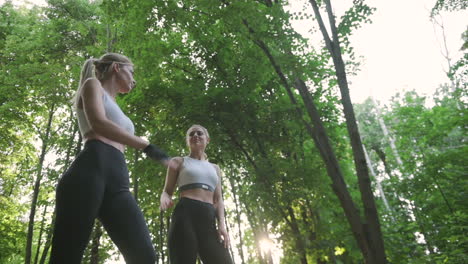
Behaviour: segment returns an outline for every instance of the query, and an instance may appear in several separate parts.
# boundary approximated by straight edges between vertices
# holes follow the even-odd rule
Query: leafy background
[[[85,59],[99,56],[108,51],[124,53],[136,64],[137,90],[118,98],[118,103],[136,124],[136,133],[159,145],[173,155],[187,155],[184,139],[186,129],[195,122],[208,128],[213,141],[207,150],[210,160],[222,166],[225,175],[223,183],[229,231],[233,239],[232,251],[237,263],[271,263],[279,257],[282,263],[363,263],[364,258],[328,176],[324,160],[306,127],[314,121],[307,113],[308,108],[297,91],[290,95],[285,87],[294,83],[293,75],[304,81],[317,108],[353,201],[359,200],[361,196],[332,56],[324,45],[312,46],[291,28],[290,20],[306,20],[318,27],[315,14],[298,14],[285,11],[286,1],[215,1],[211,0],[159,1],[125,0],[121,1],[49,0],[47,7],[18,7],[7,1],[0,8],[0,263],[46,263],[50,251],[51,229],[54,220],[55,188],[58,178],[82,147],[70,101],[77,87],[80,68]],[[437,92],[429,98],[412,91],[396,95],[387,106],[370,99],[354,107],[363,147],[366,151],[387,259],[392,263],[467,263],[467,213],[466,140],[467,66],[468,54],[464,56],[448,70],[449,83],[441,84]],[[168,263],[165,240],[170,212],[161,214],[158,209],[159,194],[162,189],[165,171],[136,151],[129,148],[126,152],[134,194],[145,215],[158,255],[158,263]],[[353,74],[359,66],[354,58],[353,45],[349,37],[355,29],[371,21],[374,10],[363,1],[354,1],[353,6],[337,21],[341,50],[346,57],[345,66],[348,74]],[[119,254],[97,221],[82,263],[110,263],[119,258]],[[432,17],[441,11],[467,9],[466,1],[438,0],[432,10]],[[283,254],[262,250],[261,243],[273,241]],[[467,35],[465,31],[462,49],[467,49]],[[357,209],[363,214],[363,204],[356,203]],[[435,102],[429,108],[425,102],[430,99]],[[325,1],[317,1],[323,12]],[[285,79],[278,74],[278,66]]]

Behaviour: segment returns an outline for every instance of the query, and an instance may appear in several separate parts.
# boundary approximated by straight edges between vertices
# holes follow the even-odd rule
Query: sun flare
[[[275,248],[275,246],[272,240],[268,239],[261,239],[259,243],[262,254],[267,254],[272,252]]]

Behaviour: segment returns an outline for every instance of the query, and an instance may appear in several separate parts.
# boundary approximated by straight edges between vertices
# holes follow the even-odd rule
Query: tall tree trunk
[[[385,173],[391,178],[393,174],[392,175],[392,171],[387,161],[387,158],[385,153],[378,147],[372,147],[372,151],[373,149],[377,155],[382,162],[384,166]]]
[[[42,244],[42,237],[44,230],[45,223],[46,219],[45,220],[45,215],[47,211],[48,206],[47,204],[44,208],[41,219],[42,219],[41,222],[40,231],[39,233],[36,252],[34,260],[34,264],[36,264],[38,263],[38,259],[40,252],[40,251]]]
[[[49,136],[50,138],[52,120],[55,112],[55,106],[53,103],[49,109],[48,121],[45,129],[45,133],[41,134],[42,145],[41,152],[38,165],[37,170],[36,178],[34,186],[30,212],[29,217],[28,229],[25,253],[25,264],[31,264],[32,244],[33,234],[36,209],[37,202],[40,190],[40,186],[42,178],[42,172],[44,163],[44,159],[46,154],[48,150]]]
[[[367,222],[365,226],[367,230],[366,235],[367,240],[372,252],[367,258],[367,263],[387,263],[386,255],[381,231],[379,218],[371,186],[368,170],[360,136],[356,121],[352,104],[350,97],[345,67],[341,53],[340,43],[330,0],[324,0],[328,17],[333,40],[331,40],[321,17],[316,0],[309,0],[312,6],[318,23],[328,50],[332,57],[341,94],[341,101],[344,108],[344,113],[347,127],[350,138],[360,191],[364,209],[365,218]]]
[[[237,229],[239,236],[239,242],[238,249],[241,260],[241,264],[245,264],[245,259],[243,249],[244,245],[241,227],[241,220],[240,215],[241,213],[239,208],[239,204],[237,192],[237,188],[234,181],[233,177],[228,177],[231,188],[231,191],[233,195],[235,207],[236,217]]]
[[[228,222],[227,221],[227,217],[224,218],[224,223],[226,227],[226,230],[229,237],[231,233],[230,230],[230,226]],[[229,244],[228,252],[229,251],[233,264],[235,264],[235,260],[233,256],[232,248]],[[227,212],[225,208],[224,211],[224,215],[227,216]]]
[[[293,236],[294,234],[297,249],[301,263],[302,264],[307,264],[307,257],[306,248],[301,234],[299,228],[298,222],[295,216],[294,211],[291,206],[288,206],[287,209],[288,215],[290,219],[291,220],[286,219],[288,224],[289,224],[292,231]]]
[[[165,240],[164,237],[166,237],[167,232],[164,232],[164,218],[163,211],[160,211],[160,225],[159,229],[160,237],[160,249],[161,263],[165,264],[165,254],[163,245],[165,244]]]
[[[137,203],[138,203],[138,194],[139,188],[138,173],[132,172],[133,182],[133,194]],[[134,166],[132,167],[136,168],[137,166],[138,161],[139,157],[139,151],[134,151]]]
[[[95,221],[95,226],[92,239],[92,243],[90,257],[90,264],[99,264],[100,259],[99,258],[99,254],[100,240],[102,236],[103,233],[102,226],[101,222],[98,220]]]
[[[392,211],[389,205],[388,201],[386,197],[380,181],[374,170],[372,162],[364,145],[363,144],[363,148],[366,160],[367,163],[371,174],[374,178],[378,189],[385,207],[389,213],[390,217],[391,215],[392,220],[395,220],[392,215]]]
[[[53,232],[52,228],[49,228],[49,229],[44,247],[39,263],[40,264],[44,264],[48,255],[48,251],[49,251],[52,239]],[[55,210],[51,220],[50,227],[53,227],[55,223]]]
[[[309,227],[308,230],[309,234],[308,239],[311,241],[316,241],[317,239],[317,234],[319,226],[319,220],[320,222],[319,213],[315,212],[310,203],[310,201],[305,199],[305,205],[301,208],[301,212],[302,216],[305,226]]]
[[[382,116],[380,109],[377,103],[373,97],[372,96],[372,100],[376,110],[376,116],[380,126],[384,135],[388,140],[392,151],[395,158],[399,166],[403,167],[403,163],[400,157],[398,150],[397,150],[394,138],[391,136],[383,119]]]
[[[167,213],[166,220],[166,227],[165,232],[166,236],[164,237],[167,237],[170,226],[170,224],[171,216],[168,214]],[[169,256],[165,257],[167,258],[167,263],[170,263]]]

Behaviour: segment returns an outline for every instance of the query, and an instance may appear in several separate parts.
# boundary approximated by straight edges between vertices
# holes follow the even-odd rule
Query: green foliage
[[[0,194],[0,217],[2,220],[0,223],[0,263],[11,263],[13,262],[12,258],[16,258],[22,255],[22,250],[25,243],[25,230],[26,224],[20,221],[23,213],[25,213],[25,209],[24,205],[19,204],[6,195]]]
[[[292,29],[288,22],[295,16],[310,19],[310,14],[286,14],[281,1],[144,1],[136,0],[114,1],[66,1],[50,0],[47,7],[28,9],[15,7],[8,3],[0,7],[0,215],[0,262],[22,263],[27,223],[23,220],[31,201],[25,201],[37,176],[40,146],[49,142],[47,161],[44,166],[38,202],[39,210],[47,207],[45,218],[36,216],[33,249],[42,246],[51,230],[50,225],[54,203],[54,189],[60,175],[70,164],[80,147],[76,122],[69,101],[77,87],[80,67],[86,58],[99,56],[108,50],[129,55],[135,65],[136,90],[117,99],[118,103],[136,124],[136,133],[161,146],[173,156],[186,155],[185,130],[195,122],[208,128],[212,139],[207,151],[210,161],[219,164],[224,171],[224,194],[226,199],[237,199],[240,212],[227,206],[228,221],[233,227],[239,213],[242,220],[244,251],[249,263],[263,263],[258,251],[259,238],[277,236],[284,253],[281,263],[298,263],[304,254],[309,264],[335,259],[337,263],[359,263],[362,259],[336,195],[332,191],[323,162],[303,123],[311,120],[297,114],[271,62],[259,45],[260,40],[268,46],[273,57],[288,77],[296,75],[307,81],[334,147],[353,198],[359,197],[350,149],[337,92],[329,57],[322,47],[315,49]],[[394,136],[404,166],[400,166],[378,124],[376,108],[370,101],[356,107],[363,140],[383,181],[392,212],[385,211],[382,201],[378,201],[389,259],[394,263],[421,262],[454,263],[465,258],[467,216],[465,199],[467,186],[464,172],[466,108],[464,103],[466,58],[455,65],[452,72],[458,88],[449,87],[440,90],[434,107],[426,108],[425,99],[412,92],[396,100],[381,114]],[[164,250],[169,212],[161,214],[158,209],[159,194],[164,183],[165,170],[131,148],[126,153],[133,191],[145,216],[156,248]],[[374,10],[361,1],[356,2],[341,18],[339,33],[346,53],[352,58],[352,45],[347,38],[364,23],[368,23]],[[102,237],[100,256],[102,262],[117,257],[112,242]],[[50,111],[53,111],[52,135],[47,139],[44,130]],[[416,241],[416,233],[424,234],[425,243]],[[44,222],[44,234],[39,238],[39,228]],[[428,247],[433,251],[428,255],[424,252]],[[305,110],[301,102],[299,108]]]
[[[466,10],[468,6],[467,2],[463,0],[437,0],[434,6],[431,11],[431,16],[435,16],[436,15],[441,11],[453,11]]]
[[[394,98],[391,106],[382,115],[392,135],[395,136],[396,148],[402,161],[401,165],[396,160],[395,151],[387,147],[389,138],[385,136],[375,120],[379,114],[375,111],[376,106],[368,101],[359,108],[361,124],[363,128],[364,143],[374,151],[373,159],[376,166],[384,161],[383,157],[387,158],[384,164],[385,170],[378,172],[384,179],[383,184],[393,212],[388,212],[389,224],[384,223],[389,258],[396,263],[404,263],[410,257],[414,263],[426,262],[445,263],[464,263],[467,257],[466,252],[458,250],[466,245],[467,241],[462,234],[466,233],[466,205],[463,201],[466,194],[467,181],[464,176],[465,158],[468,149],[463,139],[466,134],[466,106],[461,98],[466,97],[466,92],[449,86],[442,86],[434,97],[435,105],[429,109],[426,105],[426,99],[412,92]],[[391,221],[390,217],[398,221]]]

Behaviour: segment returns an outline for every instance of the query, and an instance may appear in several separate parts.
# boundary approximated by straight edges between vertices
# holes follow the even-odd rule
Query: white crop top
[[[115,101],[108,94],[104,89],[103,92],[103,104],[106,116],[108,119],[124,129],[131,134],[134,134],[134,127],[133,123],[122,111]],[[79,128],[82,136],[83,136],[92,129],[91,128],[86,118],[84,110],[77,108],[77,115]]]
[[[217,172],[214,166],[210,162],[206,161],[199,160],[188,157],[184,157],[182,167],[179,173],[177,181],[178,186],[180,191],[189,189],[200,188],[214,192],[219,180]]]

